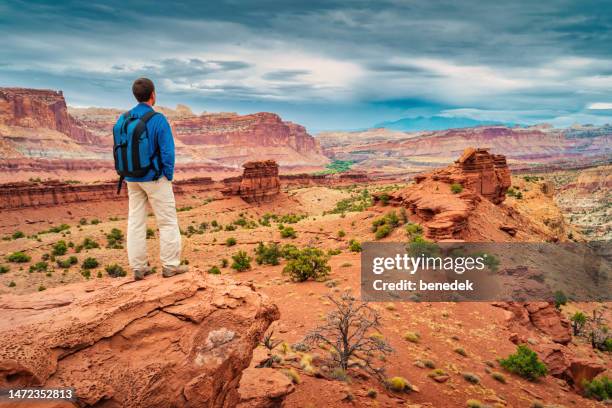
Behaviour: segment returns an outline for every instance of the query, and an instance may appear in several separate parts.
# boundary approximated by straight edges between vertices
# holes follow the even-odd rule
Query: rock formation
[[[269,202],[280,193],[280,182],[277,163],[272,160],[267,160],[263,161],[251,161],[244,164],[244,171],[242,177],[237,177],[224,179],[224,182],[227,186],[223,193],[226,195],[239,195],[241,198],[250,203],[259,202]]]
[[[227,279],[191,273],[170,279],[151,277],[139,282],[123,279],[85,282],[48,290],[35,296],[4,296],[0,302],[0,387],[74,387],[80,406],[101,406],[131,408],[143,407],[235,407],[239,401],[238,387],[242,371],[249,366],[253,350],[272,321],[279,318],[278,309],[265,297],[253,291],[249,286],[235,283]]]
[[[407,208],[425,228],[425,233],[428,238],[436,240],[455,239],[467,239],[480,240],[479,236],[493,236],[502,241],[518,237],[517,223],[521,217],[510,209],[498,207],[505,199],[506,190],[511,186],[510,172],[503,156],[490,154],[486,149],[468,148],[454,164],[446,168],[415,176],[414,180],[416,184],[395,192],[387,193],[390,204]],[[374,199],[379,202],[381,194],[376,194]]]
[[[568,344],[572,339],[570,323],[551,303],[545,302],[528,302],[524,303],[506,302],[494,303],[494,305],[509,311],[508,324],[511,329],[520,334],[525,338],[528,337],[529,331],[534,329],[549,337],[553,342],[561,344]]]

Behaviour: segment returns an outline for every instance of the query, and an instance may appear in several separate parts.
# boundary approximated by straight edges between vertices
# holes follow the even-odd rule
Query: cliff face
[[[278,308],[266,298],[248,287],[223,278],[206,277],[197,271],[170,279],[150,277],[142,281],[131,281],[126,278],[102,282],[84,282],[48,290],[34,297],[10,295],[2,298],[0,308],[3,318],[0,323],[0,387],[19,388],[33,386],[74,388],[79,406],[113,406],[129,408],[162,407],[235,407],[239,401],[238,387],[243,370],[249,366],[253,351],[270,324],[279,318]]]
[[[55,130],[68,136],[76,142],[84,144],[91,144],[100,143],[99,139],[89,132],[85,130],[79,122],[69,115],[62,91],[15,88],[0,88],[0,124],[11,126],[35,129],[40,128]]]
[[[243,165],[244,171],[240,184],[239,193],[241,197],[248,202],[264,202],[271,201],[280,191],[280,183],[277,163],[271,160],[268,161],[248,162]]]

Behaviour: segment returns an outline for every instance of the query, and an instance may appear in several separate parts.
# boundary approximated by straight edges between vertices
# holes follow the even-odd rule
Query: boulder
[[[545,344],[538,348],[538,353],[548,368],[550,374],[555,377],[564,380],[569,384],[574,386],[577,390],[581,388],[583,381],[590,381],[598,375],[606,370],[605,366],[598,362],[588,358],[575,357],[569,348],[558,344]]]
[[[243,374],[240,384],[239,392],[240,396],[240,402],[237,407],[240,408],[268,408],[279,407],[286,396],[296,390],[292,382],[288,377],[277,370],[270,368],[248,368]]]
[[[508,323],[509,327],[518,333],[528,331],[535,329],[548,336],[553,342],[561,344],[568,344],[572,338],[570,322],[550,303],[546,302],[527,302],[523,303],[513,302],[498,302],[493,304],[509,311]]]
[[[278,309],[264,296],[255,292],[251,287],[220,277],[204,277],[198,271],[168,279],[154,276],[137,282],[127,278],[74,284],[48,290],[33,296],[6,295],[0,301],[0,388],[39,386],[48,387],[74,387],[80,406],[133,407],[233,407],[239,402],[238,387],[243,370],[249,366],[254,348],[271,322],[279,318]]]

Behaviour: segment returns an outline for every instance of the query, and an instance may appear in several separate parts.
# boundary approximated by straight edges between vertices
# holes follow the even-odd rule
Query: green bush
[[[546,365],[540,361],[536,353],[524,345],[518,345],[516,353],[512,354],[505,359],[500,359],[499,362],[501,366],[510,372],[517,374],[524,378],[528,379],[530,381],[534,381],[541,377],[546,375],[548,371]]]
[[[226,267],[229,265],[229,261],[225,258],[224,257],[221,261],[221,267],[225,268]]]
[[[86,270],[95,268],[99,266],[99,263],[96,258],[89,257],[85,259],[82,264],[82,268]]]
[[[10,281],[12,282],[9,282],[8,286],[11,287],[16,287],[16,283],[14,281]]]
[[[570,319],[572,323],[573,334],[577,336],[578,335],[580,335],[583,329],[587,322],[587,318],[585,314],[579,311],[577,311]]]
[[[463,187],[461,184],[457,183],[453,183],[450,187],[452,193],[455,194],[461,193],[463,191]]]
[[[11,236],[13,240],[14,240],[25,237],[25,234],[21,231],[15,231]]]
[[[0,274],[4,274],[9,272],[10,270],[10,268],[4,265],[0,265]]]
[[[62,268],[66,269],[78,263],[78,258],[75,256],[70,256],[69,258],[62,260],[57,260],[57,265]]]
[[[92,219],[90,223],[93,225],[96,225],[100,223],[100,220],[98,219]]]
[[[292,239],[297,237],[297,234],[295,230],[291,227],[285,227],[280,231],[281,235],[281,237],[286,238],[292,238]]]
[[[383,205],[384,206],[388,205],[389,202],[391,197],[390,196],[389,194],[385,192],[386,193],[382,193],[379,197],[380,200]]]
[[[15,263],[26,263],[30,261],[32,257],[28,255],[21,251],[19,251],[11,254],[6,257],[7,261]]]
[[[346,232],[344,230],[340,230],[337,232],[337,236],[340,238],[342,238],[346,236]]]
[[[235,238],[231,237],[230,237],[226,239],[226,246],[228,246],[228,247],[236,245],[237,242]]]
[[[296,259],[299,254],[299,249],[294,245],[290,244],[286,244],[281,248],[281,253],[282,257],[288,260],[291,259]]]
[[[128,274],[127,273],[122,267],[117,264],[106,265],[105,269],[108,275],[114,278],[119,277],[124,277]]]
[[[46,290],[46,287],[45,286],[41,284],[40,286],[39,284],[38,291],[42,291]]]
[[[330,257],[321,250],[316,248],[308,247],[298,251],[294,258],[289,260],[283,270],[283,274],[288,274],[293,281],[301,282],[310,279],[320,280],[326,277],[331,269],[327,263]]]
[[[75,247],[75,252],[79,253],[84,249],[93,249],[98,248],[100,247],[98,243],[89,237],[86,237],[81,244],[80,244]]]
[[[242,251],[238,251],[237,253],[232,256],[233,261],[232,266],[232,268],[239,272],[247,270],[251,268],[250,262],[252,258],[248,256],[246,252]]]
[[[87,225],[88,221],[86,218],[82,218],[79,220],[79,224],[82,225]]]
[[[220,269],[216,266],[212,266],[208,271],[209,275],[210,274],[218,275],[222,273],[221,272]]]
[[[380,226],[376,229],[375,236],[376,240],[387,237],[392,231],[391,225],[385,224]]]
[[[85,269],[81,271],[81,275],[87,279],[90,279],[91,275],[91,271],[89,269]]]
[[[413,223],[408,223],[405,227],[406,235],[410,238],[411,238],[418,235],[418,236],[422,235],[423,231],[423,227],[419,224]]]
[[[53,245],[52,250],[52,255],[56,256],[60,256],[65,255],[68,249],[66,242],[63,240],[59,241]]]
[[[44,261],[40,261],[35,264],[31,265],[29,269],[29,272],[46,272],[48,268],[48,263]]]
[[[146,231],[146,239],[151,239],[155,237],[155,230],[151,228],[147,228]]]
[[[559,310],[562,305],[566,305],[568,300],[566,295],[565,295],[563,291],[559,290],[558,290],[553,293],[555,307]]]
[[[70,229],[70,226],[66,224],[62,224],[58,226],[54,226],[50,228],[46,231],[40,232],[43,233],[59,233]]]
[[[123,232],[117,228],[113,228],[110,233],[106,234],[107,242],[108,240],[107,248],[114,249],[122,249],[123,247],[122,242],[123,244],[124,237]]]
[[[265,246],[261,241],[255,249],[256,258],[255,259],[258,264],[277,265],[280,263],[279,259],[281,256],[281,251],[279,247],[276,243],[271,243]]]
[[[303,219],[307,217],[306,215],[302,214],[296,214],[290,213],[292,214],[287,214],[282,216],[278,218],[278,222],[282,223],[293,224],[298,222]]]
[[[605,375],[600,378],[596,378],[589,382],[585,380],[582,384],[584,391],[585,397],[596,399],[602,401],[608,400],[612,399],[612,380]]]
[[[351,239],[349,242],[349,250],[352,252],[360,252],[362,251],[362,247],[358,240],[354,240],[356,239]]]

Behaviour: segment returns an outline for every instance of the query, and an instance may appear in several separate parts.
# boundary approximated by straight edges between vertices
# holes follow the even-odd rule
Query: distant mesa
[[[420,131],[433,131],[451,129],[468,128],[480,126],[502,125],[511,127],[516,125],[512,123],[489,120],[479,120],[466,117],[438,116],[432,116],[428,117],[422,116],[405,118],[394,121],[387,121],[376,124],[373,128],[384,128],[394,130],[415,132]]]
[[[244,170],[240,184],[238,193],[243,200],[250,203],[257,202],[269,202],[280,193],[280,183],[278,165],[274,160],[266,160],[264,161],[251,161],[244,164]]]

